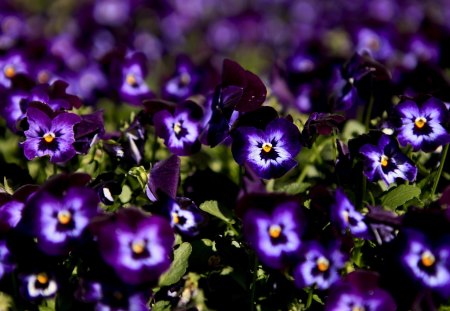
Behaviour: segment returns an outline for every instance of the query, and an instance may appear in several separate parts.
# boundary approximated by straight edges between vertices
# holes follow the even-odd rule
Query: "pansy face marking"
[[[411,100],[406,100],[398,104],[395,108],[400,122],[397,128],[399,142],[402,146],[411,145],[414,151],[421,150],[426,151],[433,151],[439,146],[450,142],[450,136],[444,126],[448,119],[448,112],[444,103],[435,98],[431,97],[420,105]]]
[[[55,280],[49,276],[46,272],[40,272],[40,273],[28,275],[25,279],[27,292],[30,298],[37,298],[41,297],[46,298],[52,296],[56,293],[58,286]]]
[[[232,151],[235,161],[242,165],[247,163],[259,177],[267,179],[280,177],[297,165],[295,158],[301,148],[298,128],[293,124],[285,119],[279,118],[268,123],[264,131],[259,129],[248,126],[244,126],[237,129],[233,139]]]

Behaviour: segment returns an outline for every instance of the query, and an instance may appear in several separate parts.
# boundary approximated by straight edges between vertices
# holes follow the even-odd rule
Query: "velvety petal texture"
[[[300,134],[298,128],[292,123],[282,118],[278,118],[268,123],[264,131],[254,127],[246,126],[239,127],[233,136],[232,150],[233,156],[236,162],[241,165],[246,164],[251,167],[259,177],[266,179],[281,177],[291,169],[297,165],[295,158],[301,148],[300,141]]]
[[[174,154],[180,156],[190,155],[200,150],[201,145],[199,140],[199,136],[201,131],[201,113],[199,113],[199,108],[192,102],[186,102],[185,104],[181,104],[174,109],[176,110],[172,113],[167,110],[163,110],[156,113],[153,118],[155,128],[157,135],[163,139],[168,149]]]
[[[23,143],[24,151],[25,156],[30,160],[36,157],[50,156],[50,161],[56,163],[65,162],[71,159],[76,153],[73,143],[75,142],[74,131],[74,125],[80,122],[81,118],[76,114],[64,112],[58,114],[52,118],[46,112],[34,107],[29,107],[27,111],[27,117],[29,128],[25,133],[26,139]]]
[[[364,216],[360,212],[356,211],[353,205],[341,189],[336,189],[335,203],[331,207],[331,219],[334,224],[344,233],[347,229],[352,233],[353,236],[360,238],[366,238],[369,236],[369,232],[368,227],[364,220]]]
[[[157,280],[161,274],[169,268],[171,261],[172,248],[174,241],[174,234],[169,222],[166,219],[159,216],[150,216],[135,208],[127,208],[120,210],[116,215],[111,215],[97,223],[93,224],[93,231],[96,236],[101,254],[106,263],[112,267],[120,279],[127,283],[136,285],[148,282],[153,282]]]
[[[284,202],[275,207],[272,212],[269,212],[258,209],[250,209],[245,213],[243,221],[244,228],[243,228],[245,236],[255,250],[261,261],[266,265],[272,268],[281,268],[287,264],[292,258],[296,256],[302,244],[301,237],[303,230],[303,221],[300,212],[300,208],[295,202]]]
[[[378,286],[378,276],[374,273],[363,271],[356,271],[349,274],[339,281],[334,284],[330,289],[328,298],[325,304],[325,311],[353,311],[357,310],[372,311],[397,311],[395,302],[388,292]]]
[[[364,157],[364,173],[369,181],[376,181],[382,179],[388,186],[393,183],[398,178],[412,182],[416,179],[417,173],[417,168],[411,160],[401,152],[396,141],[387,135],[382,135],[378,142],[378,145],[366,144],[360,148],[360,152]]]
[[[450,296],[450,236],[445,236],[439,241],[432,241],[419,231],[411,229],[407,229],[404,233],[407,239],[406,245],[401,258],[402,265],[412,278],[418,281],[424,286],[437,291],[446,298]]]
[[[444,103],[433,97],[427,100],[420,106],[415,102],[411,100],[406,100],[398,104],[395,109],[400,119],[401,124],[397,129],[399,143],[403,146],[410,144],[414,151],[421,150],[428,152],[434,150],[439,146],[446,144],[450,142],[450,135],[444,126],[448,121],[448,111]]]
[[[26,217],[31,218],[27,221],[31,221],[33,229],[33,234],[37,237],[38,245],[45,253],[52,255],[61,255],[65,254],[70,250],[70,246],[79,239],[92,218],[98,214],[98,206],[99,200],[95,191],[89,188],[83,187],[73,187],[68,189],[63,197],[57,196],[46,191],[42,191],[33,196],[27,204],[25,208]]]
[[[325,248],[316,242],[311,242],[304,246],[302,253],[304,257],[300,264],[295,269],[293,273],[295,283],[298,288],[302,288],[316,284],[317,288],[322,289],[327,289],[340,278],[339,271],[344,265],[347,257],[335,246],[329,248]]]

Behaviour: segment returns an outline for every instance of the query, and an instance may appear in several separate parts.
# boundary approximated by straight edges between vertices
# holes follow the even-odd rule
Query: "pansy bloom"
[[[432,241],[418,230],[409,229],[404,232],[406,239],[406,244],[401,257],[401,261],[403,266],[413,279],[417,280],[424,286],[435,290],[446,297],[450,297],[450,241],[448,236],[441,239],[441,241]]]
[[[5,56],[0,59],[0,71],[1,69],[0,78],[0,85],[6,87],[10,87],[12,83],[11,80],[14,77],[19,73],[28,73],[28,65],[21,53],[14,52]]]
[[[409,144],[413,147],[414,151],[420,150],[427,151],[434,151],[438,146],[446,144],[450,142],[450,135],[444,127],[444,125],[448,120],[448,111],[444,103],[436,98],[431,97],[420,105],[411,100],[404,100],[395,107],[397,113],[400,120],[400,123],[397,129],[399,143],[403,146]]]
[[[74,125],[80,122],[80,117],[76,114],[64,112],[57,114],[52,117],[47,113],[40,109],[35,107],[29,107],[27,111],[27,119],[29,127],[25,133],[26,139],[23,143],[25,157],[30,160],[36,157],[50,156],[50,161],[55,163],[68,161],[77,153],[73,145],[75,141],[74,132]]]
[[[352,234],[354,236],[360,238],[364,238],[369,235],[368,226],[364,221],[364,217],[362,214],[355,210],[355,208],[341,189],[336,189],[335,204],[331,206],[331,218],[332,222],[336,224],[339,229],[344,232],[348,229]]]
[[[146,59],[144,53],[136,52],[126,57],[122,66],[121,73],[122,78],[121,83],[119,87],[119,92],[121,99],[130,104],[135,105],[140,105],[142,100],[154,97],[153,93],[148,86],[145,80],[146,79],[147,71]]]
[[[199,225],[203,222],[204,218],[201,211],[193,201],[187,198],[178,198],[175,200],[171,198],[167,198],[166,203],[167,213],[169,214],[171,226],[176,229],[183,234],[190,236],[196,236],[199,232]]]
[[[281,268],[288,263],[290,259],[296,256],[302,244],[301,237],[303,230],[303,221],[301,215],[300,206],[294,201],[287,201],[278,203],[271,212],[256,208],[249,208],[244,215],[243,224],[243,228],[245,236],[252,246],[263,263],[272,268]]]
[[[62,197],[46,191],[42,191],[34,195],[26,205],[24,212],[24,217],[26,221],[31,222],[33,233],[37,238],[39,247],[47,254],[54,255],[61,255],[67,253],[71,245],[79,239],[92,218],[98,214],[98,198],[96,192],[90,188],[82,187],[71,187],[65,191]]]
[[[42,298],[48,298],[53,297],[56,293],[58,289],[58,283],[53,275],[45,271],[40,271],[40,272],[25,274],[21,276],[22,284],[22,291],[26,297],[32,300],[36,300]]]
[[[396,141],[389,136],[385,135],[382,135],[378,142],[378,145],[366,144],[360,148],[360,152],[364,157],[364,173],[369,181],[375,181],[381,179],[389,186],[392,183],[398,178],[413,182],[416,178],[417,172],[417,168],[411,160],[401,152]]]
[[[295,284],[300,288],[316,284],[319,289],[327,289],[340,278],[338,271],[344,266],[347,257],[335,246],[329,248],[325,248],[316,242],[312,242],[305,246],[303,251],[304,259],[294,270],[294,276]]]
[[[153,120],[156,132],[159,137],[163,138],[168,149],[174,154],[180,156],[184,156],[192,154],[200,150],[201,145],[199,140],[199,136],[201,131],[201,120],[203,115],[200,107],[192,101],[186,101],[186,102],[179,104],[172,113],[167,110],[161,110],[154,115]]]
[[[142,283],[156,281],[162,273],[168,269],[171,263],[170,258],[174,241],[174,236],[173,231],[168,221],[164,218],[155,215],[149,216],[137,209],[133,208],[128,208],[119,211],[116,215],[111,215],[92,224],[92,229],[97,238],[98,243],[101,254],[106,263],[110,265],[115,271],[120,279],[129,284],[137,285]]]
[[[300,134],[297,126],[285,119],[281,118],[277,118],[268,123],[264,130],[249,126],[244,126],[237,128],[233,136],[232,150],[233,156],[236,162],[241,165],[246,164],[260,177],[266,179],[281,177],[291,169],[297,165],[295,158],[301,149],[300,140]]]
[[[325,305],[325,311],[393,311],[397,310],[395,302],[388,292],[378,286],[378,275],[372,272],[360,271],[356,271],[349,274],[334,284],[330,289],[328,298]]]

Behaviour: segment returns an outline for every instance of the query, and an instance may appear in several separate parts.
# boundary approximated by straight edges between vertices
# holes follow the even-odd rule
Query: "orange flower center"
[[[9,65],[4,68],[4,73],[7,78],[11,78],[15,76],[16,72],[14,67],[11,65]]]
[[[39,273],[36,278],[36,279],[40,284],[44,285],[48,283],[49,281],[49,279],[46,273]]]
[[[269,229],[269,233],[270,237],[276,239],[280,237],[282,230],[282,228],[278,225],[271,225]]]
[[[322,256],[318,258],[316,262],[317,267],[320,272],[324,272],[327,271],[330,265],[329,260],[326,258]]]
[[[126,83],[130,85],[131,86],[136,86],[138,84],[136,79],[134,75],[132,74],[127,74],[126,79]]]
[[[47,143],[51,143],[53,142],[55,138],[55,134],[53,133],[46,133],[43,137],[45,142]]]
[[[141,240],[137,240],[139,241],[134,241],[131,246],[132,252],[138,255],[143,253],[145,250],[145,242]]]
[[[420,129],[424,127],[427,121],[426,118],[422,117],[417,117],[419,118],[416,118],[414,123],[417,128]]]
[[[380,162],[383,167],[386,167],[389,163],[389,157],[388,157],[384,155],[381,158]]]
[[[365,311],[365,308],[363,306],[357,305],[353,307],[352,307],[351,311]]]
[[[72,219],[72,215],[70,211],[64,210],[59,212],[58,211],[57,218],[60,224],[65,225],[67,225]]]
[[[422,266],[428,267],[432,266],[435,262],[435,257],[431,252],[427,250],[428,251],[424,251],[421,256],[421,263],[424,265]]]
[[[262,150],[267,153],[271,151],[273,147],[271,143],[264,143],[262,146]]]

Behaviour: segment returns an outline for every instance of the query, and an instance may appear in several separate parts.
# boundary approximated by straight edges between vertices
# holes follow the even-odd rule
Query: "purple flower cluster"
[[[1,0],[0,6],[0,291],[14,310],[64,309],[83,310],[268,310],[444,310],[450,306],[450,173],[447,156],[450,145],[450,57],[450,6],[445,0],[363,1],[309,1],[231,0],[151,1],[137,0],[37,1]]]

